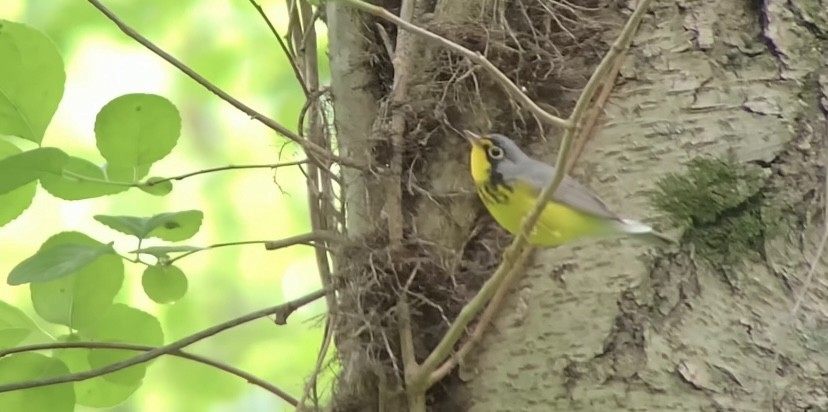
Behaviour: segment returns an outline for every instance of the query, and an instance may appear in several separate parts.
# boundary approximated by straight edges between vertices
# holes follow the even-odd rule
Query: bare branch
[[[322,289],[315,292],[283,304],[255,311],[203,330],[166,345],[148,351],[140,355],[102,367],[83,372],[51,377],[47,378],[0,385],[0,393],[24,389],[53,385],[62,383],[83,381],[118,371],[131,366],[146,362],[178,350],[224,331],[263,317],[274,315],[276,324],[285,324],[287,317],[297,309],[321,298],[326,295],[326,290]]]
[[[397,35],[392,62],[394,70],[394,77],[388,102],[392,112],[389,124],[391,149],[390,172],[384,181],[385,191],[385,208],[389,240],[389,244],[392,249],[398,249],[401,245],[403,236],[404,218],[402,210],[402,160],[404,137],[406,127],[404,107],[408,100],[409,78],[414,50],[416,46],[414,33],[400,31]],[[413,19],[416,0],[402,0],[399,20],[408,23]]]
[[[289,50],[285,43],[261,6],[254,0],[249,0],[250,3],[256,10],[265,22],[278,43],[280,48],[289,62],[296,78],[306,97],[310,96],[310,92],[306,84],[305,79],[295,61],[294,57]]]
[[[501,288],[509,273],[520,271],[524,262],[533,249],[528,247],[520,255],[512,259],[511,255],[505,256],[503,262],[490,279],[486,281],[478,293],[463,308],[442,339],[423,363],[419,374],[416,378],[416,385],[428,388],[438,380],[431,380],[431,374],[435,371],[439,364],[449,357],[454,345],[461,337],[467,326]]]
[[[235,165],[231,165],[206,169],[196,171],[176,176],[133,184],[133,186],[139,186],[150,187],[168,181],[179,181],[194,176],[222,171],[232,170],[255,169],[263,168],[274,169],[290,166],[302,165],[308,163],[307,159],[302,160],[278,163],[270,164]]]
[[[529,248],[524,250],[516,263],[504,279],[502,284],[495,293],[488,305],[480,316],[477,324],[472,333],[456,353],[455,353],[447,360],[430,374],[427,385],[429,387],[436,383],[452,371],[455,366],[462,362],[465,357],[477,343],[481,340],[484,333],[500,308],[507,291],[514,285],[521,275],[525,273],[522,269],[526,260],[535,249]]]
[[[595,126],[603,111],[605,104],[614,88],[618,74],[623,65],[625,58],[625,48],[619,55],[608,75],[604,80],[600,91],[588,113],[585,115],[585,119],[579,135],[575,136],[575,144],[574,151],[569,159],[566,169],[567,175],[571,172],[593,134]]]
[[[324,231],[316,231],[279,240],[265,242],[265,249],[271,251],[295,245],[302,244],[310,245],[317,242],[342,242],[346,240],[340,235],[334,232]]]
[[[319,69],[317,49],[317,39],[314,22],[319,17],[307,0],[288,0],[287,5],[289,18],[288,35],[298,67],[302,70],[309,89],[307,100],[300,114],[298,128],[302,130],[307,115],[307,140],[329,151],[331,143],[324,116],[324,107],[320,99],[324,93],[320,91]],[[307,169],[306,182],[311,226],[313,231],[329,233],[336,230],[335,209],[332,203],[333,190],[330,173],[323,175],[320,170],[328,171],[325,164],[316,165],[310,164]],[[305,387],[298,409],[302,410],[311,392],[316,393],[318,373],[322,366],[329,347],[337,309],[337,301],[332,286],[333,281],[326,240],[321,238],[315,245],[315,256],[321,284],[330,291],[326,296],[328,315],[326,323],[326,335],[317,357],[316,366]]]
[[[254,375],[224,363],[198,355],[178,350],[174,350],[165,354],[204,364],[241,378],[250,383],[274,394],[293,406],[297,406],[297,400],[285,391]],[[30,345],[12,348],[5,350],[0,350],[0,358],[11,354],[38,351],[60,349],[115,349],[131,351],[141,351],[146,352],[158,349],[157,347],[126,343],[104,342],[92,342],[77,341],[73,342],[58,342],[54,343]]]
[[[302,397],[296,405],[297,407],[297,412],[303,411],[307,400],[311,393],[313,392],[314,396],[314,402],[318,402],[318,395],[315,390],[318,377],[321,372],[323,365],[333,339],[334,329],[336,322],[336,313],[329,311],[329,315],[326,321],[324,335],[321,347],[318,353],[316,363],[308,381],[304,389]]]
[[[401,347],[401,352],[404,369],[405,380],[407,383],[411,382],[415,382],[420,373],[420,367],[416,360],[411,326],[410,322],[411,318],[408,305],[403,294],[399,299],[397,306],[397,313],[399,328]],[[428,388],[421,385],[408,385],[407,389],[408,401],[408,408],[410,412],[426,412],[426,407],[425,390]]]

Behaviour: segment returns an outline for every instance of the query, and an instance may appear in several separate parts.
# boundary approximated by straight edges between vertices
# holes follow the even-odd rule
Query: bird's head
[[[472,175],[476,183],[481,183],[491,180],[498,180],[495,178],[505,170],[512,170],[516,168],[519,163],[527,159],[527,155],[510,139],[503,135],[494,133],[479,135],[467,130],[463,131],[464,136],[471,146],[471,153],[470,158]]]

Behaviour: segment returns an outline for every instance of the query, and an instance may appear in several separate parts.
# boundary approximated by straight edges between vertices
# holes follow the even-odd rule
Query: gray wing
[[[587,213],[600,217],[618,220],[619,218],[616,214],[609,210],[603,201],[593,192],[588,188],[566,175],[552,197],[557,201]],[[521,175],[539,193],[551,181],[555,171],[555,168],[547,164],[532,159],[528,162],[521,162],[521,170],[511,176]]]

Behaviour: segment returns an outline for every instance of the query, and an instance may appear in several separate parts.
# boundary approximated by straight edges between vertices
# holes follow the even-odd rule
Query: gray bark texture
[[[461,366],[428,393],[429,411],[828,411],[828,285],[824,254],[794,317],[791,312],[804,288],[826,228],[825,154],[828,118],[828,4],[823,0],[654,0],[635,37],[596,129],[572,175],[595,190],[621,216],[661,224],[647,195],[666,174],[683,172],[686,162],[699,157],[729,155],[763,177],[759,190],[728,213],[739,214],[750,208],[762,224],[750,248],[734,260],[710,259],[698,246],[705,228],[672,231],[682,238],[680,246],[659,250],[629,239],[586,241],[537,252],[483,339]],[[423,360],[462,305],[491,272],[509,239],[489,218],[476,197],[468,172],[467,147],[455,130],[465,128],[508,134],[538,157],[553,162],[559,133],[540,127],[530,115],[511,102],[487,74],[432,43],[416,39],[408,67],[408,104],[388,106],[393,67],[377,27],[381,22],[394,43],[396,28],[331,1],[327,10],[337,135],[343,155],[373,165],[386,165],[387,121],[393,113],[402,113],[405,123],[401,176],[403,215],[388,214],[384,177],[363,171],[347,171],[344,194],[350,237],[363,240],[372,253],[350,253],[337,271],[345,285],[336,341],[342,369],[331,406],[336,411],[403,411],[402,377],[393,303],[401,285],[412,279],[416,357]],[[548,0],[481,1],[418,1],[414,22],[486,55],[536,101],[567,116],[576,95],[630,13],[627,5],[609,1],[573,2],[591,8],[581,30],[555,31],[544,42],[521,36],[534,30],[543,36],[542,16],[531,14],[547,5],[563,14],[561,3]],[[386,219],[403,218],[406,240],[403,250],[385,250]],[[397,14],[399,3],[380,4]],[[529,28],[521,15],[539,25]]]

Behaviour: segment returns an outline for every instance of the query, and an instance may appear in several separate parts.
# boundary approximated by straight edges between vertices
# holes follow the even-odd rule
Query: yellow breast
[[[604,231],[605,227],[600,219],[567,206],[553,201],[548,203],[544,208],[532,233],[529,237],[529,243],[538,246],[557,246],[587,236],[596,235]],[[536,190],[528,185],[517,183],[513,184],[511,189],[504,186],[496,187],[481,177],[475,176],[476,186],[480,197],[489,212],[501,227],[516,236],[522,224],[522,219],[532,211],[536,198]]]

